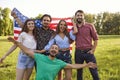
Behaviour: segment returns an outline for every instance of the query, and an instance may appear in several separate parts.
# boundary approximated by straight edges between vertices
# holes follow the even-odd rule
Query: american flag
[[[56,26],[61,19],[63,19],[67,22],[68,26],[68,31],[70,31],[71,30],[73,25],[71,21],[71,17],[68,17],[64,18],[52,18],[52,21],[50,25],[50,28],[54,30],[56,29]],[[14,21],[14,39],[18,40],[17,39],[21,30],[21,28],[15,20]],[[20,11],[15,8],[11,11],[14,11],[17,15],[20,20],[24,23],[28,18],[28,17],[23,15]],[[41,27],[41,21],[38,19],[36,19],[35,22],[36,27]],[[70,49],[72,50],[72,45],[71,43]]]

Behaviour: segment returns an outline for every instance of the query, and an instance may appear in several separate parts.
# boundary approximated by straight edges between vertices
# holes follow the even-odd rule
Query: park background
[[[73,16],[76,10],[80,9],[84,10],[86,15],[85,17],[86,21],[94,24],[99,35],[99,39],[97,48],[95,52],[95,54],[97,61],[98,65],[98,69],[99,75],[101,80],[120,80],[120,35],[120,8],[119,10],[118,5],[120,3],[118,0],[112,1],[114,0],[108,1],[110,0],[102,0],[94,1],[90,3],[90,0],[80,0],[82,1],[75,0],[77,1],[73,0],[68,1],[62,0],[55,1],[55,0],[49,2],[48,0],[41,1],[41,0],[38,3],[37,0],[32,3],[34,4],[30,4],[28,0],[24,1],[24,0],[17,1],[19,0],[0,0],[0,56],[1,58],[3,54],[5,54],[12,44],[13,43],[8,42],[7,39],[8,36],[12,36],[12,38],[14,33],[13,28],[13,19],[10,15],[11,10],[15,7],[20,10],[24,14],[31,18],[37,19],[41,17],[44,13],[49,13],[54,17],[69,17]],[[19,48],[18,48],[9,56],[8,56],[4,62],[5,63],[0,64],[0,80],[15,80],[16,65]],[[89,68],[85,68],[84,71],[84,80],[92,80],[92,78],[88,69]],[[76,80],[76,70],[73,70],[73,75],[72,73],[73,80]],[[73,43],[72,58],[74,64],[74,45]],[[32,75],[31,80],[34,80],[35,74],[35,70]],[[40,11],[35,14],[33,13],[37,10],[38,11]],[[57,4],[58,2],[59,4],[59,5]],[[36,9],[38,8],[39,10]]]

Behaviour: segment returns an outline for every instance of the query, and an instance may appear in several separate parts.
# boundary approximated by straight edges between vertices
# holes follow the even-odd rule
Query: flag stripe
[[[54,22],[53,20],[50,25],[57,25],[58,23],[58,21]],[[68,27],[69,26],[73,26],[73,25],[71,22],[67,22]]]
[[[54,18],[53,16],[52,20],[59,20],[63,19],[66,20],[71,19],[71,17],[63,18]]]

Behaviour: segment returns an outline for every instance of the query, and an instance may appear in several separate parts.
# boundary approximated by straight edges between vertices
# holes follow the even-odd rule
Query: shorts
[[[56,58],[61,60],[67,63],[70,63],[71,65],[72,61],[71,59],[72,57],[70,53],[70,50],[66,50],[68,51],[59,51],[59,52],[56,56]]]
[[[21,69],[32,68],[34,67],[34,61],[35,63],[34,59],[25,54],[21,52],[20,52],[18,56],[18,59],[17,68]]]

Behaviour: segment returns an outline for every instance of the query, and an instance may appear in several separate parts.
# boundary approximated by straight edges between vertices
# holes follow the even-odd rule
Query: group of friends
[[[11,12],[11,14],[13,17],[15,19],[22,29],[22,30],[17,40],[15,40],[11,37],[8,37],[8,40],[14,44],[7,52],[7,53],[3,55],[4,56],[0,58],[0,63],[2,63],[5,58],[10,54],[18,47],[20,48],[20,51],[18,57],[18,61],[16,67],[16,80],[29,80],[33,70],[33,69],[35,65],[36,75],[36,80],[55,80],[55,79],[58,74],[58,80],[72,80],[72,69],[77,69],[77,80],[82,80],[83,78],[83,69],[84,67],[88,67],[94,80],[99,80],[99,76],[98,75],[96,59],[94,55],[94,53],[96,49],[98,41],[98,35],[96,30],[93,24],[86,22],[84,16],[85,18],[85,14],[84,11],[80,10],[77,10],[75,13],[74,18],[71,19],[73,24],[73,28],[68,32],[67,23],[64,19],[60,20],[56,27],[56,31],[53,30],[49,28],[49,24],[51,23],[52,19],[50,15],[49,14],[45,14],[41,17],[40,21],[41,20],[42,27],[35,27],[35,24],[34,19],[27,19],[24,24],[21,21],[18,17],[15,12]],[[74,51],[75,57],[75,64],[72,64],[72,60],[71,59],[72,57],[70,53],[70,43],[71,45],[74,41],[75,43],[75,53]],[[62,70],[64,70],[64,78],[62,75]],[[83,62],[85,61],[86,63]]]

